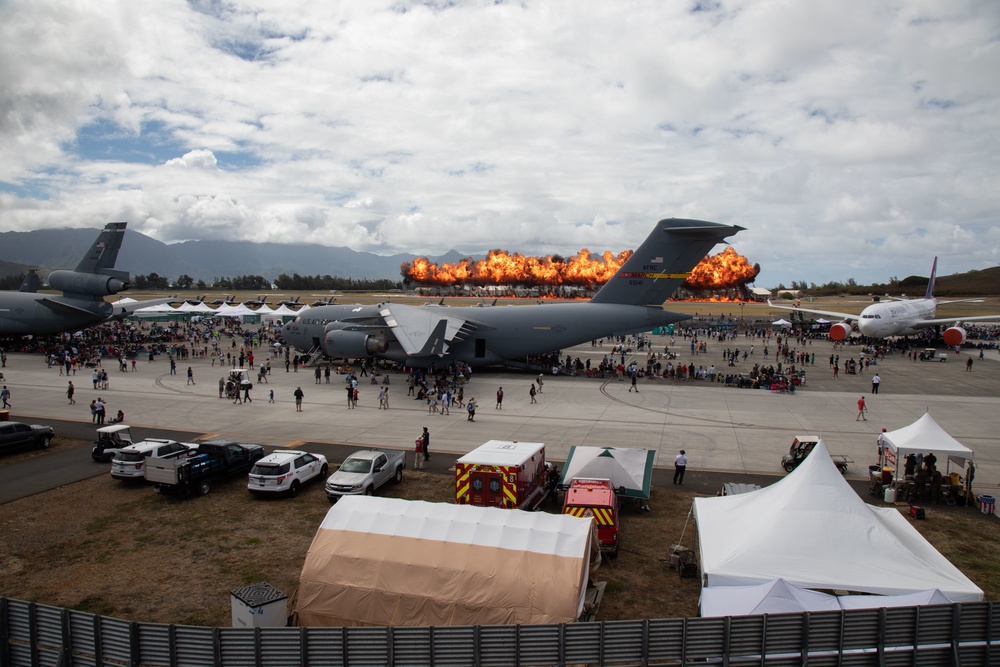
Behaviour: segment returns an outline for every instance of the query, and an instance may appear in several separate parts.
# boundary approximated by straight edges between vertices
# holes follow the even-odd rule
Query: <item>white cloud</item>
[[[26,229],[127,219],[131,227],[166,241],[205,237],[288,242],[306,240],[382,253],[479,252],[496,247],[529,254],[633,249],[659,218],[675,215],[738,223],[748,228],[731,242],[763,269],[761,283],[885,278],[925,272],[931,255],[940,253],[943,272],[980,268],[998,262],[998,42],[1000,10],[993,0],[812,3],[766,2],[672,3],[644,0],[626,4],[580,1],[498,3],[475,0],[441,3],[389,0],[362,3],[178,0],[8,0],[0,12],[0,229]]]

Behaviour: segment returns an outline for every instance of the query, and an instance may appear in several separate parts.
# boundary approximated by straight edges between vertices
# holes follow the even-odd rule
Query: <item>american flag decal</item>
[[[98,242],[95,247],[98,249],[102,249],[105,247],[105,243],[102,241],[100,242]]]
[[[661,263],[664,261],[662,256],[656,256],[658,257],[653,257],[650,261],[650,263]]]

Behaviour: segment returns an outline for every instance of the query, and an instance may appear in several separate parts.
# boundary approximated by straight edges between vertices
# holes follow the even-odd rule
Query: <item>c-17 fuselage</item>
[[[688,319],[688,315],[664,310],[661,305],[687,276],[690,270],[718,243],[742,228],[695,220],[669,219],[660,221],[653,232],[591,301],[498,307],[411,306],[392,303],[372,305],[334,305],[311,308],[283,327],[283,338],[297,349],[308,352],[321,351],[331,358],[378,357],[420,367],[456,360],[475,366],[495,364],[551,352],[608,335],[640,332]]]

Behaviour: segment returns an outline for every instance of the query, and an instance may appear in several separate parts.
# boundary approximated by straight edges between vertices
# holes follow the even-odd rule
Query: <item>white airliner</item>
[[[956,318],[935,318],[937,305],[975,300],[969,299],[939,302],[933,295],[937,260],[935,256],[927,289],[924,298],[875,303],[865,308],[858,315],[846,313],[777,305],[768,300],[769,307],[810,313],[839,318],[844,321],[831,325],[829,333],[831,339],[837,341],[845,339],[852,333],[854,323],[863,335],[875,338],[912,335],[931,327],[940,326],[948,327],[942,334],[943,341],[950,346],[962,345],[966,339],[966,330],[960,326],[960,322],[977,321],[1000,321],[1000,315],[991,315]]]

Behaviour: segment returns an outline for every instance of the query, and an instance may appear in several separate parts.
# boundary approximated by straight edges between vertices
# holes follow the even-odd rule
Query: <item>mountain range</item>
[[[116,267],[136,275],[156,273],[173,281],[184,274],[211,283],[218,278],[231,278],[244,275],[258,275],[271,280],[282,274],[327,275],[348,278],[402,280],[400,267],[403,262],[412,262],[418,255],[402,254],[383,256],[351,249],[306,243],[294,244],[270,244],[239,241],[189,241],[173,244],[167,244],[135,231],[127,229]],[[19,274],[27,268],[58,269],[73,269],[97,237],[100,229],[44,229],[27,232],[0,232],[0,275]],[[467,256],[453,250],[442,256],[430,259],[434,262],[455,262]]]

